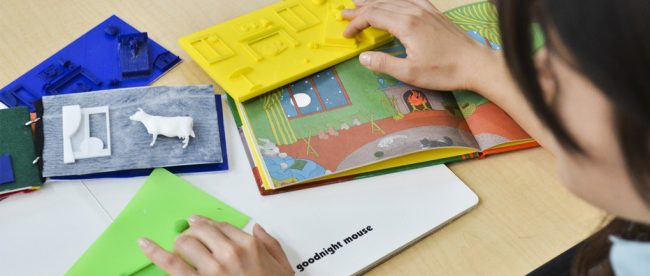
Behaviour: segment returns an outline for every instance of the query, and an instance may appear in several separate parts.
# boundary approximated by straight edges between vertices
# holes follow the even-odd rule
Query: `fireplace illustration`
[[[383,89],[382,90],[393,104],[396,109],[402,114],[406,114],[414,112],[434,110],[445,110],[442,103],[443,99],[441,93],[413,87],[400,83]]]
[[[419,111],[430,110],[432,109],[430,104],[424,93],[414,89],[410,89],[403,94],[404,101],[406,102],[408,107],[411,112],[415,111]]]

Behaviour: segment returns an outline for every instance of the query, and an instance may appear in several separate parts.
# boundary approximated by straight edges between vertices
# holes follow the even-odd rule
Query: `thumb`
[[[386,53],[373,51],[368,51],[362,53],[359,57],[360,63],[369,69],[376,72],[385,74],[393,76],[394,78],[407,82],[404,80],[409,77],[410,69],[406,59],[402,58],[395,57]]]
[[[286,255],[283,250],[279,242],[265,231],[259,224],[255,224],[253,231],[253,235],[257,240],[261,242],[274,259],[279,262],[279,263],[289,267],[291,266]]]

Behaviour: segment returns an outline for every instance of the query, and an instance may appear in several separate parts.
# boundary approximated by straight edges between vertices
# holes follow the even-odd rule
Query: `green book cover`
[[[0,110],[0,155],[8,154],[11,158],[14,177],[14,182],[2,184],[0,184],[0,194],[14,190],[30,187],[38,187],[42,185],[39,171],[37,166],[33,162],[36,158],[33,136],[31,127],[24,124],[30,120],[29,110],[25,107],[8,108]]]

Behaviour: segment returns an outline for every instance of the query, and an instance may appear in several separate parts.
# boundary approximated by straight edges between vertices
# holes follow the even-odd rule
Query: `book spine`
[[[480,152],[474,152],[476,153],[472,153],[464,154],[459,156],[460,160],[458,161],[461,161],[473,159],[480,158]]]
[[[235,121],[238,132],[244,148],[245,153],[249,162],[255,181],[256,186],[258,189],[261,195],[267,195],[272,194],[264,188],[262,178],[258,168],[255,163],[243,130],[243,124],[235,100],[226,93],[226,99],[231,112]]]
[[[35,153],[38,160],[36,164],[43,184],[46,180],[42,175],[44,161],[42,157],[43,156],[44,142],[44,130],[43,121],[44,108],[42,100],[38,100],[34,102],[35,111],[34,116],[31,120],[35,120],[37,118],[42,118],[36,121],[32,126],[33,133],[34,139],[34,143]]]
[[[237,127],[240,128],[242,127],[242,123],[241,118],[239,115],[239,111],[238,110],[237,105],[234,99],[227,94],[225,94],[227,99],[227,102],[235,121]]]
[[[414,169],[426,167],[435,165],[444,164],[465,160],[468,160],[463,158],[464,155],[451,157],[435,160],[412,164],[386,169],[360,174],[353,176],[353,179],[360,179],[388,174],[398,172]],[[473,155],[478,157],[478,153],[474,153]]]
[[[354,175],[344,176],[337,178],[330,179],[309,183],[302,184],[274,190],[265,190],[258,182],[258,189],[263,196],[271,195],[288,192],[305,189],[348,181],[361,179],[383,175],[398,172],[431,166],[440,164],[444,164],[464,160],[459,156],[458,156],[430,161],[407,165],[386,169]],[[258,176],[257,168],[253,168],[256,175],[256,180]],[[478,157],[478,153],[474,153],[473,156]]]
[[[513,151],[526,149],[540,146],[538,142],[536,141],[531,141],[531,142],[520,144],[502,148],[488,149],[483,151],[479,153],[479,159],[482,159],[490,155],[496,154]]]

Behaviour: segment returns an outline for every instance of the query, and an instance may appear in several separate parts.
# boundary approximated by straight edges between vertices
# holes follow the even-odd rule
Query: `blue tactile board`
[[[221,147],[222,157],[223,163],[204,164],[170,167],[164,168],[175,174],[204,172],[217,171],[227,171],[229,168],[227,153],[227,147],[225,135],[223,115],[223,110],[221,96],[217,94],[216,96],[216,107],[218,118],[219,136]],[[52,177],[52,179],[82,179],[105,178],[124,178],[142,176],[148,176],[154,169],[136,169],[134,170],[127,170],[123,171],[99,173],[75,176],[57,177]]]
[[[11,156],[7,154],[0,154],[0,184],[11,183],[15,181],[11,159]]]
[[[11,83],[0,90],[0,101],[9,107],[26,106],[33,112],[34,110],[33,101],[41,99],[44,95],[50,95],[120,88],[143,86],[150,84],[179,62],[180,58],[147,37],[147,33],[141,33],[118,17],[113,15]],[[120,50],[117,39],[121,36],[137,33],[141,37],[147,38],[143,45],[141,40],[137,47],[147,47],[144,49],[140,48],[138,53],[143,53],[148,56],[137,55],[132,62],[138,63],[136,69],[130,68],[124,75],[120,63]],[[143,69],[148,66],[150,71]],[[149,63],[143,65],[143,61]]]

